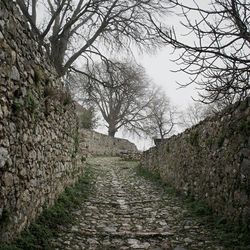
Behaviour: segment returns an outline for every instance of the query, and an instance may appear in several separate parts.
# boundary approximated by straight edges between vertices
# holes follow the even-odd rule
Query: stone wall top
[[[164,180],[185,194],[190,195],[207,202],[212,209],[218,214],[238,223],[249,224],[250,220],[250,99],[249,97],[244,101],[229,107],[220,113],[207,119],[177,135],[165,140],[157,146],[145,152],[143,156],[142,165],[152,171],[159,173]]]

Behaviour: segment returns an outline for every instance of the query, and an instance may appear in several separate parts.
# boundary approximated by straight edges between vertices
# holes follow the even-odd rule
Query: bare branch
[[[136,130],[143,125],[140,125],[145,118],[144,111],[150,102],[150,97],[147,96],[148,83],[143,68],[129,62],[119,62],[115,61],[111,63],[106,60],[93,66],[88,65],[84,71],[87,71],[86,78],[81,76],[81,85],[84,91],[83,95],[88,95],[88,100],[97,106],[108,125],[109,133],[110,136],[114,136],[117,131],[122,127],[125,127]]]
[[[217,100],[226,99],[231,100],[232,102],[243,99],[250,94],[250,28],[249,24],[250,20],[250,12],[249,3],[245,0],[221,0],[211,1],[209,10],[205,10],[199,7],[198,3],[194,2],[194,6],[183,4],[177,0],[169,0],[172,4],[172,8],[181,8],[184,20],[181,24],[190,31],[186,37],[195,37],[196,41],[192,44],[185,42],[190,39],[182,40],[178,37],[174,28],[164,29],[150,16],[151,20],[157,29],[159,35],[166,44],[170,44],[176,50],[180,51],[179,57],[175,60],[180,67],[179,71],[184,72],[190,76],[190,82],[182,83],[183,87],[196,82],[201,90],[200,95],[201,101],[209,103]],[[194,20],[193,16],[198,18]]]
[[[95,0],[63,0],[59,1],[43,0],[32,0],[33,16],[29,12],[29,4],[23,0],[17,0],[18,5],[30,24],[35,33],[39,36],[40,42],[46,42],[46,48],[51,60],[60,76],[64,75],[70,67],[74,65],[82,55],[87,53],[90,55],[89,51],[96,51],[96,48],[104,48],[105,53],[110,52],[121,50],[128,50],[135,45],[139,48],[144,50],[151,49],[161,46],[162,42],[148,16],[149,12],[155,18],[160,19],[168,12],[168,0],[156,0],[134,1],[111,0],[107,1]],[[48,11],[40,24],[35,22],[37,9],[40,3],[44,3],[45,7]],[[41,23],[43,23],[43,29],[41,29]]]

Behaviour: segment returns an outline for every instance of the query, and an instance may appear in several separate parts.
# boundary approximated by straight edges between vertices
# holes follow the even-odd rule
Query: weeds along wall
[[[36,217],[40,214],[43,208],[51,205],[66,186],[73,184],[83,172],[82,164],[78,164],[77,152],[78,148],[78,128],[74,105],[70,97],[62,87],[61,83],[42,50],[34,39],[26,24],[11,0],[0,0],[0,7],[0,240],[8,240],[14,237]]]
[[[144,168],[160,175],[164,181],[187,195],[191,195],[198,199],[204,200],[217,214],[230,220],[231,221],[245,225],[250,224],[250,97],[243,102],[227,109],[215,116],[207,119],[195,126],[178,135],[166,140],[156,147],[144,152],[141,164]]]

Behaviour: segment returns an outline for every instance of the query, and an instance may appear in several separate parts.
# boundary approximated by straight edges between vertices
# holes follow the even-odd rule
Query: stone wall
[[[0,7],[0,240],[7,240],[13,238],[40,213],[43,208],[51,205],[66,186],[73,184],[83,172],[82,164],[78,164],[78,157],[77,153],[79,140],[78,135],[78,123],[73,102],[63,87],[55,72],[44,55],[43,50],[34,39],[26,24],[11,0],[0,0]]]
[[[34,219],[41,213],[44,208],[52,205],[60,193],[68,186],[75,183],[84,170],[83,162],[87,154],[96,155],[116,155],[123,151],[137,152],[136,146],[126,140],[113,138],[93,131],[83,130],[79,131],[75,105],[70,96],[64,88],[54,69],[50,64],[45,54],[43,47],[38,44],[20,14],[13,1],[1,0],[0,5],[0,240],[9,240],[15,237]]]
[[[207,119],[195,126],[178,135],[166,140],[156,147],[155,147],[143,153],[142,166],[153,172],[159,173],[162,179],[177,189],[188,195],[191,195],[208,203],[211,208],[218,214],[227,218],[232,221],[249,225],[250,221],[250,97],[243,102],[227,109],[215,116]]]
[[[138,150],[135,144],[132,143],[125,139],[117,138],[113,138],[109,136],[92,130],[88,130],[83,128],[81,128],[79,132],[80,135],[79,140],[80,144],[79,144],[82,151],[87,152],[87,154],[95,156],[117,156],[121,154],[122,153],[138,153]],[[79,118],[80,121],[82,118],[81,116],[83,112],[86,112],[86,109],[78,103],[76,103],[76,112]]]
[[[79,133],[80,137],[80,147],[84,149],[85,148],[88,153],[92,155],[102,155],[117,156],[121,154],[122,153],[137,153],[138,151],[136,146],[132,143],[125,139],[117,138],[113,138],[111,137],[97,132],[84,129],[81,129]]]

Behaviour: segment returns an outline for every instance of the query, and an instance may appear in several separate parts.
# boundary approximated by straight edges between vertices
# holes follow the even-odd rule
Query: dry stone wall
[[[0,0],[0,7],[0,240],[8,240],[14,237],[38,215],[46,207],[51,205],[66,186],[73,184],[83,172],[83,168],[77,153],[78,147],[78,121],[75,114],[74,105],[70,97],[64,89],[53,68],[48,62],[42,49],[34,39],[26,24],[23,20],[18,10],[10,0]]]
[[[84,171],[84,162],[87,154],[100,155],[114,155],[124,150],[137,151],[136,146],[126,140],[120,139],[114,139],[96,132],[85,130],[79,130],[75,104],[64,88],[54,69],[50,64],[45,54],[43,47],[38,44],[23,19],[20,13],[13,2],[9,0],[0,0],[0,7],[0,241],[10,240],[14,238],[40,214],[44,208],[52,205],[58,196],[66,187],[75,183]]]
[[[137,153],[138,151],[137,147],[132,143],[125,139],[117,138],[113,138],[109,136],[97,132],[84,129],[81,129],[79,133],[80,135],[80,147],[84,149],[91,155],[103,156],[107,155],[112,156],[119,156],[124,153],[125,154]]]
[[[234,222],[242,224],[250,225],[250,97],[243,102],[227,109],[216,116],[208,118],[199,124],[178,135],[166,140],[157,146],[145,152],[141,163],[143,167],[155,173],[159,173],[162,179],[180,191],[184,193],[206,201],[213,210],[221,216],[223,216]]]

